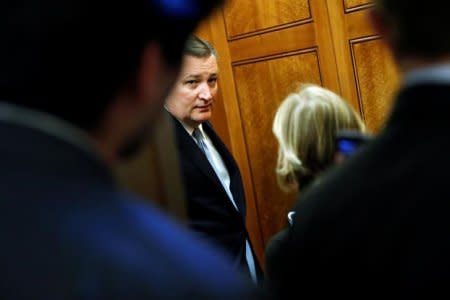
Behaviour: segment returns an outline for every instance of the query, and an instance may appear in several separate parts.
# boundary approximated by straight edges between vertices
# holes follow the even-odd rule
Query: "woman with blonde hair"
[[[333,92],[317,85],[305,84],[297,92],[289,94],[283,101],[276,112],[273,124],[273,132],[279,144],[278,159],[276,169],[277,179],[280,186],[284,191],[291,191],[298,192],[310,185],[319,175],[336,162],[336,133],[345,130],[365,133],[365,126],[361,119],[352,107],[339,96]],[[266,257],[266,274],[269,278],[274,273],[271,261],[275,261],[274,256],[281,240],[286,233],[286,228],[272,237],[267,245],[265,253]],[[292,223],[292,211],[288,216],[289,223]]]
[[[335,141],[336,133],[343,130],[365,131],[365,127],[358,114],[339,96],[331,91],[316,85],[302,85],[298,92],[288,95],[281,104],[276,113],[273,125],[273,132],[279,144],[278,159],[276,171],[278,181],[281,188],[286,191],[297,191],[303,188],[313,181],[318,175],[334,163],[336,152],[336,145]]]

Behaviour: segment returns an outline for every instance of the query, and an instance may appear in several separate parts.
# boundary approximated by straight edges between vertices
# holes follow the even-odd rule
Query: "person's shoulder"
[[[75,259],[79,265],[90,271],[88,278],[95,278],[98,273],[97,279],[104,282],[106,276],[107,281],[117,283],[112,286],[108,285],[108,290],[114,290],[116,294],[138,293],[135,295],[157,296],[162,299],[173,298],[227,299],[232,298],[253,299],[254,291],[249,282],[245,280],[243,276],[233,269],[230,262],[221,251],[211,247],[155,206],[149,204],[138,198],[122,192],[111,205],[91,216],[84,215],[81,225],[78,219],[78,232],[73,232],[71,242],[81,246],[83,255]]]
[[[367,199],[377,191],[377,181],[374,179],[380,167],[380,163],[372,149],[366,149],[366,151],[361,152],[350,158],[341,165],[338,165],[331,168],[303,192],[302,192],[295,206],[295,220],[305,218],[305,215],[313,215],[316,222],[326,218],[342,216],[343,212],[350,212],[349,207],[355,207],[364,205],[364,199]]]

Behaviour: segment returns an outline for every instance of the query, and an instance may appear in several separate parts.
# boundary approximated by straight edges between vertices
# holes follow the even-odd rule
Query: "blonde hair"
[[[351,129],[365,132],[365,127],[359,115],[339,96],[331,91],[316,85],[308,84],[301,86],[298,92],[288,95],[281,104],[276,113],[273,125],[273,132],[279,143],[278,158],[276,170],[278,182],[281,188],[286,191],[298,190],[300,186],[304,186],[310,182],[321,172],[332,164],[335,152],[335,135],[338,130]]]

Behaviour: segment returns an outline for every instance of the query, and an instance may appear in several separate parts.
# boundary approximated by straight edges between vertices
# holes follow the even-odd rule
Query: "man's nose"
[[[205,100],[207,101],[212,99],[212,94],[209,85],[206,83],[202,83],[200,87],[199,97],[203,100]]]

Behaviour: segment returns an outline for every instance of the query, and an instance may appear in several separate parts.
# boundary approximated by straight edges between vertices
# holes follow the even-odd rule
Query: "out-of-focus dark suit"
[[[172,116],[180,158],[182,175],[185,184],[189,222],[189,226],[223,249],[233,260],[235,266],[248,273],[248,266],[246,260],[246,254],[245,239],[250,242],[245,223],[246,217],[246,206],[243,185],[239,169],[232,155],[214,131],[210,123],[205,121],[202,125],[203,129],[222,158],[230,176],[230,188],[235,202],[239,210],[234,207],[213,168],[194,140],[179,121]],[[254,254],[256,273],[259,280],[262,280],[262,273],[257,259]]]
[[[304,296],[313,295],[318,298],[329,294],[337,298],[344,296],[348,299],[395,297],[405,299],[427,298],[436,293],[443,293],[442,299],[450,295],[448,287],[450,275],[450,193],[448,173],[450,169],[450,77],[446,84],[432,83],[417,83],[402,90],[399,94],[392,114],[385,128],[374,141],[368,144],[340,167],[335,169],[317,185],[309,189],[298,201],[294,223],[280,246],[266,263],[270,266],[266,280],[270,289],[281,299],[291,299],[290,294],[301,291]]]
[[[225,258],[190,232],[177,225],[160,211],[137,198],[117,188],[108,169],[98,160],[84,151],[64,141],[32,129],[0,122],[0,238],[0,299],[236,299],[252,297],[253,291],[247,284],[252,285],[244,276],[240,277]]]

